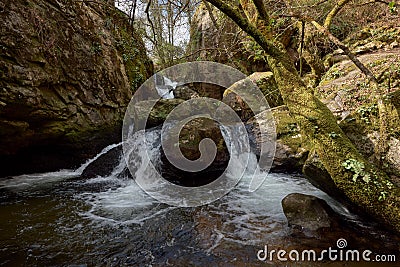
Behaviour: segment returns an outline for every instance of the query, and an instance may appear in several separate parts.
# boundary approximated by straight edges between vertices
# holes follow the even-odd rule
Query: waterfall
[[[88,160],[77,169],[73,172],[77,175],[81,175],[84,170],[92,163],[95,161],[101,156],[107,153],[114,148],[118,147],[119,146],[123,144],[121,143],[117,143],[119,144],[112,144],[106,147],[98,154],[94,157]]]
[[[163,76],[159,74],[155,74],[157,75],[154,75],[155,83],[155,87],[159,96],[163,98],[164,99],[173,99],[174,97],[174,92],[173,92],[179,84],[178,82],[175,82],[166,77]]]
[[[161,167],[160,151],[161,145],[161,128],[154,128],[146,131],[138,131],[128,140],[130,149],[127,154],[133,179],[126,179],[127,167],[126,160],[121,152],[119,162],[114,168],[111,174],[106,177],[94,177],[83,181],[83,185],[88,184],[111,184],[117,189],[98,192],[90,192],[84,193],[80,196],[94,207],[86,213],[95,218],[100,211],[107,210],[107,215],[98,217],[104,219],[112,213],[118,213],[119,208],[124,210],[128,207],[141,210],[148,207],[150,213],[145,212],[136,222],[140,221],[159,212],[159,209],[151,211],[154,206],[160,203],[148,195],[134,181],[139,178],[151,181]],[[311,185],[303,178],[294,178],[288,175],[276,174],[268,174],[267,178],[256,193],[249,191],[249,186],[256,177],[266,175],[258,168],[256,155],[249,150],[243,143],[245,136],[242,132],[237,139],[231,137],[226,128],[220,127],[231,156],[231,163],[226,171],[226,175],[230,177],[243,176],[239,183],[228,196],[223,198],[233,210],[242,210],[247,212],[275,214],[279,220],[284,221],[284,216],[282,212],[280,202],[283,197],[290,193],[297,192],[314,195],[324,199],[338,212],[354,219],[347,209],[322,192]],[[120,143],[107,146],[97,155],[83,164],[77,170],[63,170],[56,172],[37,174],[23,175],[0,181],[0,188],[6,188],[10,190],[31,189],[47,186],[51,186],[58,182],[72,178],[77,178],[89,165],[114,148],[122,145]],[[163,187],[164,183],[154,183],[154,190],[158,190]],[[150,161],[155,168],[149,168]],[[128,216],[130,222],[132,218]],[[215,206],[211,203],[210,207]],[[236,126],[232,126],[234,130]]]

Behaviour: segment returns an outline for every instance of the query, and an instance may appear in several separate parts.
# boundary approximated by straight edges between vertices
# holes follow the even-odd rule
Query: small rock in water
[[[296,193],[287,195],[282,201],[283,210],[288,221],[289,226],[295,228],[299,227],[303,229],[314,231],[324,228],[328,228],[333,226],[338,220],[338,215],[333,210],[325,201],[314,196],[307,195]]]

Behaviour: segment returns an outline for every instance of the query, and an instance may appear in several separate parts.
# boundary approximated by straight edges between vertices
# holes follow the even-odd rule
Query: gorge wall
[[[99,152],[106,145],[117,142],[121,139],[120,131],[125,110],[135,89],[153,73],[153,65],[146,54],[143,41],[130,25],[125,15],[104,1],[92,2],[61,0],[5,0],[0,5],[0,160],[1,164],[0,177],[15,174],[58,170],[62,168],[73,168]]]

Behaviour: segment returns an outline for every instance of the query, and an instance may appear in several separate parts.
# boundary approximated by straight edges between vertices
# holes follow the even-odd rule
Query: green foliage
[[[388,192],[384,191],[381,191],[378,199],[380,201],[382,201],[386,200]]]
[[[358,109],[357,112],[359,115],[362,121],[363,121],[368,124],[370,124],[371,123],[370,118],[370,116],[377,116],[378,114],[378,105],[376,104],[372,104],[374,105],[367,106],[363,106]]]
[[[394,14],[397,13],[397,10],[395,1],[390,1],[388,5],[390,13]]]
[[[129,79],[131,87],[131,91],[134,92],[146,79],[146,73],[147,73],[145,64],[146,60],[143,61],[143,57],[146,55],[140,50],[141,45],[139,34],[136,32],[130,32],[130,28],[120,26],[116,32],[117,37],[115,41],[115,45],[118,50],[121,54],[122,59],[125,66],[126,73]]]
[[[340,77],[344,74],[341,70],[337,69],[335,69],[331,71],[330,74],[331,78],[336,79]]]
[[[291,134],[298,134],[299,130],[297,124],[295,123],[291,123],[287,125],[286,128],[288,129],[288,133]]]
[[[349,159],[342,163],[342,166],[347,170],[353,173],[353,182],[357,182],[358,178],[361,177],[364,182],[369,185],[373,185],[378,193],[378,201],[385,201],[389,195],[388,191],[392,190],[394,186],[391,182],[387,180],[379,181],[378,177],[376,172],[369,173],[365,169],[365,164],[354,159]],[[365,190],[371,190],[371,187],[366,187]]]
[[[145,81],[146,80],[144,76],[140,71],[140,68],[136,67],[135,67],[133,71],[134,75],[133,74],[133,78],[131,82],[131,87],[132,91],[133,91],[141,86]]]
[[[364,163],[358,161],[354,159],[349,159],[342,163],[342,166],[347,170],[351,171],[353,174],[353,181],[356,182],[359,177],[362,177],[362,179],[365,183],[369,183],[371,179],[371,175],[367,172],[365,171],[365,167]]]
[[[378,201],[384,201],[386,200],[388,195],[389,195],[389,190],[393,189],[394,185],[389,181],[385,181],[382,183],[381,183],[377,181],[373,181],[374,185],[380,190],[378,190],[379,192]]]
[[[107,18],[106,18],[104,22],[104,26],[105,28],[111,30],[114,25],[113,20],[109,17]]]
[[[243,42],[242,40],[242,45],[243,45],[246,51],[250,52],[250,57],[249,55],[248,60],[251,60],[255,62],[258,61],[266,61],[266,54],[265,52],[260,45],[251,38],[247,37]]]

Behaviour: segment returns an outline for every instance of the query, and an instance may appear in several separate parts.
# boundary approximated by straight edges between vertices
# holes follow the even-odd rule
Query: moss
[[[135,92],[140,85],[153,75],[154,71],[154,67],[153,64],[146,54],[146,50],[143,42],[140,37],[138,32],[135,31],[128,21],[124,14],[117,10],[114,10],[110,18],[105,22],[115,26],[113,31],[115,38],[115,45],[122,57],[125,66],[125,70],[131,87],[131,91]]]
[[[379,200],[382,190],[376,186],[367,187],[362,184],[352,182],[353,175],[343,167],[343,163],[349,159],[353,159],[364,164],[367,173],[376,173],[377,183],[382,184],[388,179],[386,174],[379,170],[362,156],[355,147],[338,126],[335,118],[326,106],[312,95],[294,72],[284,68],[282,63],[269,58],[270,67],[272,66],[275,78],[285,101],[291,113],[302,130],[313,144],[325,167],[328,171],[335,183],[337,187],[345,193],[351,201],[385,223],[400,231],[400,207],[398,201],[398,197],[389,190],[384,190],[388,192],[384,202]],[[333,131],[337,134],[338,138],[332,138]]]
[[[275,121],[277,138],[279,140],[285,145],[287,146],[296,154],[301,151],[308,151],[312,148],[308,142],[304,142],[305,137],[301,134],[300,129],[297,124],[295,120],[291,117],[289,112],[285,106],[283,106],[272,109],[273,116]],[[299,165],[303,164],[299,161]]]

